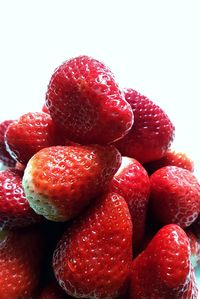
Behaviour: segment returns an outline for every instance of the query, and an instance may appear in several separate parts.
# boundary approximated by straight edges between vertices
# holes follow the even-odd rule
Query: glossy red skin
[[[102,197],[83,215],[68,229],[58,244],[53,257],[53,267],[57,280],[67,293],[78,298],[86,297],[87,298],[118,298],[120,288],[121,290],[129,274],[132,257],[132,226],[130,214],[126,202],[120,195],[113,193],[108,193]]]
[[[145,229],[147,208],[150,191],[150,181],[148,175],[146,171],[140,163],[134,159],[130,158],[127,166],[123,167],[123,163],[116,174],[111,182],[110,187],[110,192],[115,192],[123,196],[126,201],[127,202],[132,219],[133,227],[133,244],[134,248],[138,248],[144,236]],[[123,162],[124,157],[122,157]]]
[[[161,108],[146,97],[142,95],[136,91],[132,89],[125,89],[124,93],[126,101],[131,105],[134,115],[134,124],[132,128],[126,136],[120,140],[116,142],[116,146],[120,151],[122,155],[134,158],[143,164],[144,163],[161,158],[165,154],[171,143],[173,139],[174,131],[174,127],[168,116],[166,114]]]
[[[152,174],[150,178],[151,186],[150,203],[151,209],[153,214],[160,223],[165,224],[175,223],[179,225],[184,228],[190,225],[194,222],[198,215],[200,210],[200,186],[196,178],[190,171],[174,166],[167,166],[162,168],[161,168]]]
[[[1,231],[0,234],[0,299],[9,299],[20,298],[27,299],[34,298],[34,294],[39,283],[41,264],[43,256],[43,239],[39,232],[35,230],[22,230],[18,231],[12,232]]]
[[[102,146],[98,145],[82,146],[77,145],[75,146],[57,146],[44,149],[37,153],[28,163],[32,166],[31,170],[32,182],[37,194],[44,195],[48,198],[48,205],[51,205],[57,209],[58,213],[58,218],[51,220],[59,221],[68,220],[74,217],[78,214],[97,196],[106,190],[111,180],[121,164],[121,156],[117,149],[113,146]],[[63,220],[59,218],[62,214]]]
[[[157,170],[162,167],[167,166],[175,166],[183,168],[188,170],[192,172],[194,171],[194,163],[185,153],[168,150],[164,156],[161,159],[150,162],[144,165],[144,166],[148,173],[150,175]]]
[[[18,121],[13,122],[8,128],[5,135],[6,143],[9,152],[14,159],[22,164],[26,164],[31,157],[41,149],[56,144],[55,139],[55,127],[50,115],[42,112],[36,112],[34,113],[30,112],[25,114],[20,117]]]
[[[23,173],[20,171],[12,168],[12,169],[5,170],[0,172],[0,229],[15,229],[15,228],[27,226],[32,224],[41,222],[41,217],[36,214],[30,207],[28,202],[25,196],[24,191],[22,185],[22,177]]]
[[[54,121],[64,129],[69,139],[82,144],[89,144],[93,143],[104,144],[110,143],[124,136],[130,129],[133,123],[133,115],[131,107],[125,100],[115,80],[114,76],[108,68],[102,63],[88,56],[80,56],[68,60],[58,67],[52,77],[49,84],[46,96],[46,104]]]
[[[9,125],[13,123],[13,120],[6,120],[1,123],[0,124],[0,162],[4,163],[2,164],[9,167],[14,167],[16,162],[10,155],[6,149],[5,138],[4,140],[5,133]]]
[[[56,281],[53,281],[51,282],[45,286],[40,295],[38,299],[68,299],[73,298],[65,293],[61,288]]]
[[[133,262],[131,276],[131,299],[142,299],[146,298],[157,299],[178,299],[182,298],[187,299],[196,299],[198,291],[194,275],[194,272],[189,259],[190,255],[190,248],[188,238],[185,232],[178,226],[174,224],[170,224],[165,226],[159,230],[147,247]]]

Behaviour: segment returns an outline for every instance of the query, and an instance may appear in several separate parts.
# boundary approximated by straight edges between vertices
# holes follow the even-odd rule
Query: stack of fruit
[[[174,127],[166,113],[153,102],[133,89],[120,90],[111,71],[101,62],[86,56],[81,56],[67,61],[57,68],[50,81],[46,96],[46,102],[41,112],[30,112],[21,116],[17,121],[7,120],[0,124],[0,159],[7,168],[0,172],[0,299],[104,298],[159,299],[187,299],[198,298],[198,291],[194,269],[198,263],[200,255],[200,247],[198,242],[200,222],[200,186],[193,173],[193,162],[183,153],[174,152],[170,147],[174,137]]]

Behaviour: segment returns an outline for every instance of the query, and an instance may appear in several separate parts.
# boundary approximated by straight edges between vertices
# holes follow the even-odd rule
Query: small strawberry
[[[134,247],[138,247],[144,236],[146,218],[146,214],[148,201],[150,190],[150,183],[148,175],[146,171],[140,163],[134,159],[126,157],[122,157],[122,164],[121,166],[113,178],[110,185],[110,191],[115,192],[123,196],[126,201],[127,202],[132,219],[133,227],[133,243]]]
[[[69,139],[76,142],[84,144],[94,143],[103,144],[110,143],[124,136],[130,129],[133,123],[133,115],[131,107],[125,100],[115,80],[114,76],[108,68],[102,63],[88,56],[81,56],[68,60],[57,68],[50,81],[46,97],[46,104],[54,121],[64,129]]]
[[[9,167],[14,167],[16,162],[10,155],[6,149],[5,138],[5,133],[9,125],[13,123],[13,120],[7,120],[0,123],[0,162],[4,163],[2,164]]]
[[[17,161],[25,165],[31,157],[37,152],[41,149],[55,144],[55,131],[53,122],[51,118],[48,114],[41,112],[37,112],[33,113],[29,112],[29,113],[25,114],[20,117],[18,121],[13,122],[7,129],[5,137],[8,150],[12,157]]]
[[[65,293],[61,288],[56,281],[52,280],[54,281],[49,282],[44,288],[41,293],[38,299],[68,299],[73,298]]]
[[[26,226],[35,223],[40,222],[41,218],[31,209],[27,200],[24,193],[22,186],[22,172],[15,169],[11,169],[5,170],[0,172],[0,229],[11,229]]]
[[[189,239],[190,246],[191,252],[191,254],[190,259],[193,266],[195,268],[198,264],[200,260],[200,244],[198,238],[189,230],[187,230],[186,233]]]
[[[188,238],[186,234],[178,225],[171,224],[165,226],[159,230],[147,247],[133,262],[131,276],[131,298],[136,299],[142,299],[146,298],[151,299],[177,299],[184,298],[197,299],[198,290],[194,274],[194,271],[190,262],[190,247]]]
[[[16,299],[21,298],[25,299],[36,298],[31,296],[35,295],[34,294],[38,285],[41,265],[43,253],[43,239],[39,232],[34,230],[22,230],[18,231],[11,232],[5,231],[0,231],[0,299]]]
[[[144,166],[148,173],[150,175],[157,170],[162,167],[167,166],[175,166],[183,168],[188,170],[192,172],[194,171],[194,163],[185,153],[173,151],[174,150],[168,150],[163,157],[157,160],[155,160],[145,164]]]
[[[116,298],[126,281],[129,274],[132,256],[132,228],[131,217],[126,202],[120,195],[113,193],[109,193],[98,199],[96,203],[84,214],[69,227],[58,244],[53,257],[53,266],[56,277],[59,283],[68,294],[77,298]]]
[[[153,214],[160,223],[165,224],[175,223],[179,225],[184,228],[190,225],[194,222],[198,215],[200,211],[200,186],[196,178],[190,171],[174,166],[167,166],[162,168],[161,168],[152,174],[150,178],[151,185],[150,204],[151,210]]]
[[[136,91],[132,89],[126,89],[124,92],[125,98],[132,108],[134,115],[134,124],[132,128],[129,133],[115,144],[122,154],[122,155],[134,158],[143,164],[144,163],[161,158],[165,153],[169,147],[173,139],[174,131],[174,127],[170,120],[163,110],[158,106],[146,97],[142,95]]]
[[[42,112],[49,114],[50,114],[50,113],[48,108],[45,103],[42,108]]]
[[[38,213],[50,220],[57,221],[66,221],[80,213],[89,203],[90,201],[107,188],[113,176],[121,164],[121,157],[118,151],[112,146],[102,146],[98,145],[82,146],[57,146],[46,148],[40,151],[31,158],[28,163],[24,173],[23,184],[26,196],[32,208]]]

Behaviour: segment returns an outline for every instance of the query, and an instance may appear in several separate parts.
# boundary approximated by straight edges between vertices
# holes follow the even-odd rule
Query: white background
[[[200,148],[199,141],[200,115],[199,111],[200,89],[200,1],[158,0],[119,1],[105,0],[97,1],[93,0],[67,1],[56,0],[52,1],[35,1],[21,0],[15,1],[0,1],[0,104],[0,120],[15,118],[26,112],[40,110],[44,102],[46,89],[49,80],[54,69],[66,59],[82,54],[91,55],[107,64],[115,74],[118,81],[122,87],[133,87],[150,98],[166,110],[176,127],[176,135],[174,147],[188,153],[195,161],[199,177],[200,160],[199,155]]]

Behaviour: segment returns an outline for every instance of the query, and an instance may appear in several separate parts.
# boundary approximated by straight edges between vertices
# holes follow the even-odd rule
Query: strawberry
[[[162,109],[146,97],[142,95],[136,91],[132,89],[125,89],[124,93],[126,101],[131,105],[134,115],[134,124],[132,128],[128,134],[123,138],[115,143],[116,146],[122,154],[122,155],[134,158],[143,164],[144,163],[161,158],[165,154],[171,143],[173,139],[174,131],[174,127],[169,118]]]
[[[199,241],[195,235],[195,234],[192,233],[192,231],[188,230],[187,229],[186,233],[189,239],[190,246],[191,252],[191,254],[190,259],[192,264],[194,268],[198,265],[198,263],[200,260],[200,245]]]
[[[43,241],[42,237],[38,231],[34,230],[23,230],[19,231],[10,232],[6,231],[0,231],[0,299],[17,299],[21,298],[26,299],[30,299],[34,294],[38,285],[41,265],[43,253]]]
[[[5,141],[4,136],[5,138],[5,133],[8,127],[12,122],[13,124],[13,120],[7,120],[0,123],[0,162],[4,163],[2,164],[9,167],[14,167],[16,162],[15,161],[10,155],[7,150],[6,147]]]
[[[160,223],[165,224],[175,223],[179,225],[184,228],[190,225],[194,222],[198,215],[200,211],[200,186],[196,178],[190,171],[174,166],[167,166],[162,168],[161,168],[152,174],[150,178],[151,185],[150,204],[151,210],[154,216]]]
[[[162,167],[167,166],[175,166],[183,168],[188,170],[192,172],[194,171],[194,163],[185,153],[173,151],[174,150],[168,150],[163,157],[157,160],[155,160],[145,164],[144,166],[148,173],[150,175],[157,170]]]
[[[5,170],[0,172],[0,229],[12,229],[18,227],[26,226],[35,223],[40,222],[41,218],[31,209],[27,200],[24,193],[22,186],[22,172],[15,169],[11,169]]]
[[[23,184],[26,196],[32,208],[38,213],[50,220],[57,221],[66,221],[80,213],[90,202],[90,201],[107,188],[113,176],[119,167],[121,162],[121,157],[118,151],[112,146],[102,146],[98,145],[84,146],[56,146],[43,149],[33,156],[28,163],[24,173]]]
[[[47,107],[45,103],[42,108],[42,112],[49,114],[50,114],[49,111],[48,107]]]
[[[64,299],[73,298],[65,293],[61,288],[56,281],[52,280],[54,281],[49,282],[44,288],[41,293],[39,297],[39,299]]]
[[[29,112],[30,113],[25,114],[20,117],[18,121],[13,122],[7,129],[5,136],[6,140],[6,144],[11,155],[15,160],[25,165],[31,157],[37,152],[41,149],[55,144],[55,131],[53,122],[51,118],[48,114],[41,112],[37,112],[33,113]]]
[[[112,142],[124,136],[131,129],[133,122],[133,114],[130,105],[125,101],[124,97],[119,88],[111,71],[102,63],[88,56],[80,56],[68,60],[58,67],[52,77],[49,84],[46,96],[46,104],[49,109],[51,116],[58,126],[64,129],[69,139],[78,143],[87,144],[93,143],[104,144]]]
[[[151,299],[177,299],[184,298],[197,299],[197,295],[198,291],[194,275],[194,271],[190,262],[190,249],[188,237],[184,231],[176,224],[169,224],[160,229],[144,251],[133,261],[131,275],[131,298],[136,299],[142,299],[146,298]]]
[[[131,264],[132,254],[132,228],[131,217],[126,202],[120,195],[113,193],[107,193],[98,199],[92,207],[69,227],[66,231],[58,244],[53,256],[53,266],[56,277],[60,285],[68,294],[77,298],[116,298],[119,294],[128,277]]]
[[[123,196],[126,201],[127,202],[132,219],[133,227],[133,245],[137,248],[141,242],[144,236],[146,218],[146,214],[149,194],[150,192],[150,183],[149,178],[146,171],[140,163],[134,159],[126,157],[122,157],[122,164],[111,182],[110,187],[110,191],[115,192]]]

